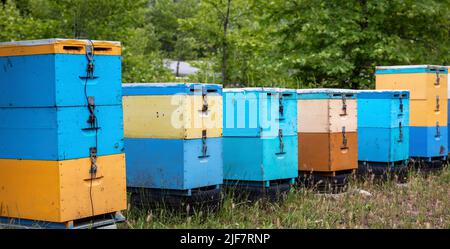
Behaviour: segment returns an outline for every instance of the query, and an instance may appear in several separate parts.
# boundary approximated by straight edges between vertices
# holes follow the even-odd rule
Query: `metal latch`
[[[203,90],[202,93],[202,97],[203,103],[202,108],[202,112],[206,112],[208,111],[208,107],[207,94],[206,90]]]
[[[279,112],[280,116],[283,116],[284,115],[284,111],[283,100],[281,92],[279,95]]]
[[[280,147],[280,152],[276,153],[276,155],[278,155],[285,154],[284,149],[283,133],[282,129],[279,129],[279,135],[278,133],[279,137]]]
[[[340,115],[342,116],[346,116],[347,114],[347,107],[345,94],[342,94],[342,112],[344,112]]]
[[[198,157],[201,158],[206,158],[210,156],[208,155],[207,154],[207,145],[206,141],[207,137],[207,130],[203,130],[202,133],[202,155]]]
[[[400,108],[400,112],[403,113],[404,106],[403,103],[403,99],[402,94],[400,94],[399,99],[400,103],[399,108]]]
[[[342,128],[342,145],[341,149],[347,149],[348,142],[346,134],[346,129],[344,125]]]
[[[399,122],[399,141],[397,142],[402,142],[403,140],[403,133],[402,126],[402,122]]]
[[[88,103],[89,117],[87,122],[90,124],[91,128],[93,128],[94,127],[96,123],[95,108],[95,97],[91,96],[88,96]]]
[[[93,42],[89,40],[90,44],[86,44],[85,48],[86,52],[86,57],[88,61],[87,67],[86,70],[86,76],[78,76],[82,79],[95,79],[99,77],[95,76],[94,75],[94,67],[95,69],[94,62],[94,46]]]
[[[439,69],[436,69],[436,80],[435,84],[436,86],[440,85],[440,74]]]
[[[436,133],[435,137],[437,138],[441,136],[439,122],[436,122]]]
[[[97,167],[96,163],[97,159],[97,148],[95,147],[91,147],[89,150],[91,165],[89,173],[92,175],[95,175],[97,172]]]
[[[438,96],[436,96],[436,110],[434,111],[439,112],[440,110],[440,97]]]

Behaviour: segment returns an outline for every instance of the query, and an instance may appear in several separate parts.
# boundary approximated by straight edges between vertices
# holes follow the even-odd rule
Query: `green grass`
[[[301,189],[294,189],[288,196],[285,202],[279,204],[239,202],[229,197],[225,197],[224,204],[220,211],[215,213],[201,212],[188,216],[178,212],[168,211],[162,208],[145,211],[132,209],[127,212],[128,221],[120,226],[120,228],[445,228],[450,229],[450,169],[448,168],[440,173],[427,176],[413,172],[407,184],[399,185],[392,181],[379,184],[369,181],[354,181],[349,184],[349,190],[345,193],[337,195],[331,195],[317,194],[309,190]],[[361,194],[359,190],[364,190],[370,192],[371,196]]]

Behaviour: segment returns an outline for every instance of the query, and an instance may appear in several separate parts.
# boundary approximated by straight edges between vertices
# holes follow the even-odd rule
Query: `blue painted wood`
[[[421,65],[417,65],[413,66],[392,66],[376,67],[375,75],[376,74],[391,74],[410,73],[433,73],[440,72],[438,73],[448,74],[448,68],[443,66]]]
[[[297,136],[288,136],[283,138],[284,144],[284,153],[280,153],[280,142],[278,137],[268,138],[246,137],[224,137],[223,142],[224,146],[223,150],[224,156],[224,179],[236,181],[255,181],[259,182],[294,178],[298,176],[298,157]]]
[[[447,156],[448,152],[448,130],[447,126],[440,126],[439,129],[436,127],[420,127],[410,126],[410,157],[436,157]]]
[[[117,223],[125,221],[125,217],[120,213],[115,213],[113,214],[105,214],[104,217],[100,218],[97,217],[95,220],[91,221],[88,219],[80,224],[77,223],[76,225],[72,224],[66,227],[66,223],[52,222],[43,221],[26,219],[13,218],[5,217],[0,217],[0,229],[3,225],[4,228],[35,229],[87,229],[98,228],[113,225]]]
[[[406,91],[362,91],[357,94],[358,98],[357,104],[358,108],[358,127],[378,127],[382,128],[399,127],[400,122],[405,127],[409,126],[409,105],[409,93]]]
[[[210,84],[188,83],[134,83],[132,84],[128,83],[123,85],[123,96],[128,96],[151,95],[168,95],[179,94],[196,95],[200,95],[205,92],[209,94],[222,94],[222,86],[217,84]]]
[[[271,137],[278,136],[280,128],[285,136],[297,135],[297,104],[295,91],[287,89],[261,88],[242,88],[238,89],[225,89],[223,93],[223,137]],[[280,103],[280,96],[281,98],[281,106]]]
[[[406,91],[387,91],[366,90],[357,92],[358,120],[358,161],[381,162],[387,163],[405,160],[409,158],[409,93]]]
[[[184,190],[216,185],[223,184],[223,178],[222,143],[222,138],[206,138],[207,152],[207,157],[203,157],[202,148],[202,139],[196,139],[185,140],[179,139],[160,139],[140,138],[136,139],[126,138],[125,141],[127,181],[127,187],[144,188],[152,188],[176,190]]]
[[[87,60],[85,55],[65,54],[47,54],[45,55],[30,55],[22,56],[0,57],[0,101],[0,107],[29,107],[80,106],[87,105],[86,97],[84,93],[86,81],[79,76],[86,76]],[[93,75],[99,78],[88,80],[87,91],[87,96],[95,96],[95,105],[120,105],[122,100],[121,87],[121,56],[103,55],[94,55],[94,62],[95,67]]]
[[[409,127],[402,127],[402,138],[400,135],[400,128],[376,128],[372,127],[368,128],[364,127],[358,127],[358,161],[379,162],[384,162],[388,163],[393,162],[407,160],[409,157]]]
[[[0,158],[9,159],[50,160],[65,160],[89,157],[89,147],[96,147],[96,134],[95,130],[89,130],[90,126],[88,122],[89,114],[87,107],[55,107],[51,108],[0,108]],[[99,129],[98,132],[98,145],[97,152],[99,156],[123,153],[123,117],[121,104],[114,106],[97,106],[95,109]]]

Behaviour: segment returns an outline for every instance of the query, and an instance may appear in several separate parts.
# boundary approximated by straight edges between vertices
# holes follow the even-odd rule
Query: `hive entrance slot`
[[[84,48],[81,46],[63,46],[63,49],[69,51],[80,51]]]
[[[110,51],[113,49],[110,47],[94,47],[94,51],[99,52],[105,52]]]

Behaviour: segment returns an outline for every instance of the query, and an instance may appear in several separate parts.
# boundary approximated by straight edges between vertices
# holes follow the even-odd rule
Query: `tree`
[[[312,84],[316,86],[363,88],[373,87],[373,74],[375,65],[413,64],[445,64],[449,58],[449,1],[421,0],[402,1],[398,0],[390,1],[386,0],[374,1],[356,0],[343,2],[335,0],[296,0],[286,1],[277,0],[266,4],[270,22],[279,23],[279,28],[276,33],[282,40],[279,54],[287,57],[284,63],[294,72],[293,76],[297,77],[305,84]]]

